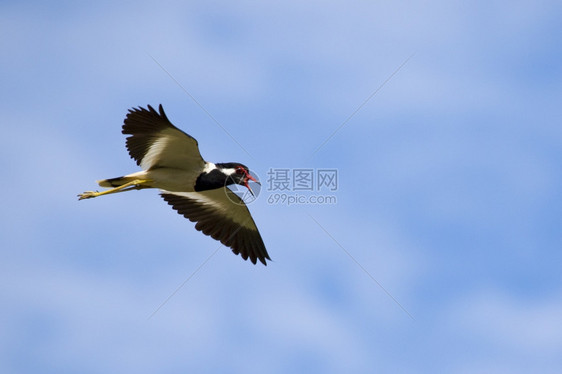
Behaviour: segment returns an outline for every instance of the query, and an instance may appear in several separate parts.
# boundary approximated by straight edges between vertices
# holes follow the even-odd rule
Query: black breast
[[[208,173],[204,173],[200,174],[196,181],[194,189],[197,191],[202,191],[215,189],[224,187],[235,182],[225,174],[218,169],[214,169]]]

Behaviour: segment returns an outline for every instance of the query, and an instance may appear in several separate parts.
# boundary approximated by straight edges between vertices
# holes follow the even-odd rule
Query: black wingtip
[[[156,111],[152,106],[148,104],[145,108],[141,106],[128,109],[128,113],[125,119],[125,125],[129,121],[133,120],[135,118],[142,118],[146,119],[155,117],[163,120],[167,122],[172,126],[174,126],[170,122],[167,116],[164,111],[162,104],[159,104],[158,109],[160,110]]]
[[[128,110],[129,113],[142,112],[149,112],[152,114],[158,115],[165,118],[167,117],[164,111],[162,104],[158,104],[158,111],[155,110],[154,107],[149,104],[147,104],[146,108],[145,108],[141,106],[137,107],[133,107],[129,109]]]
[[[169,120],[167,116],[164,111],[162,104],[159,104],[159,108],[160,116],[164,119],[169,122]]]

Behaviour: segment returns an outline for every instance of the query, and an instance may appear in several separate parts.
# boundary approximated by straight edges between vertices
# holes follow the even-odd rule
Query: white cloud
[[[449,323],[455,323],[462,327],[463,335],[470,337],[476,337],[483,342],[483,345],[491,349],[501,347],[514,355],[525,358],[537,356],[537,357],[554,358],[559,354],[562,343],[562,327],[559,322],[562,311],[562,304],[554,297],[547,298],[534,296],[524,298],[511,296],[508,292],[486,290],[485,291],[471,295],[458,303],[451,312]]]

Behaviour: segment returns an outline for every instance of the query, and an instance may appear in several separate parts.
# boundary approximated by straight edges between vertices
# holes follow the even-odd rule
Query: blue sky
[[[2,232],[0,236],[0,371],[4,373],[153,373],[205,372],[218,373],[337,373],[344,372],[559,373],[562,369],[562,232],[562,129],[562,49],[559,41],[562,6],[555,1],[357,3],[341,2],[95,2],[6,2],[0,5],[2,168]],[[129,107],[162,104],[174,124],[198,139],[203,157],[214,162],[241,161],[265,179],[269,168],[334,168],[338,170],[337,205],[268,205],[266,189],[250,207],[273,261],[268,267],[250,265],[223,247],[205,263],[219,245],[169,208],[154,191],[146,190],[77,202],[76,194],[96,187],[94,181],[138,170],[126,152],[120,127]],[[175,292],[204,263],[203,267]]]

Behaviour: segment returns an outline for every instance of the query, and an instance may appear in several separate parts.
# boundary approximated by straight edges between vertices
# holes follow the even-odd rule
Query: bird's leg
[[[111,189],[99,192],[97,191],[87,191],[78,195],[79,200],[91,198],[114,193],[123,192],[136,189],[149,188],[149,186],[145,186],[143,185],[152,181],[148,179],[136,179],[132,181]]]

